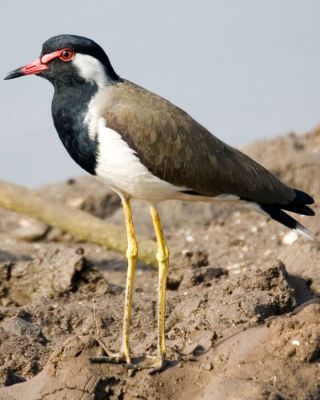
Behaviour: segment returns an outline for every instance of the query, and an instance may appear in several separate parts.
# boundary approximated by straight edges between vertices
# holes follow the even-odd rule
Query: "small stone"
[[[195,239],[194,238],[191,234],[187,234],[189,235],[186,235],[185,240],[188,242],[194,242]]]
[[[42,239],[47,233],[49,229],[49,226],[39,221],[31,219],[22,219],[20,222],[20,227],[15,230],[14,230],[13,234],[15,238],[15,239],[23,241],[32,242]]]
[[[74,249],[61,249],[61,251],[47,251],[29,260],[17,261],[12,265],[10,279],[10,298],[20,305],[24,305],[44,298],[48,298],[76,290],[83,283],[91,284],[93,277],[97,278],[96,272],[92,268],[88,273],[86,259],[81,255],[76,254]]]
[[[202,365],[202,369],[206,371],[211,371],[213,368],[213,364],[210,362],[208,362]]]
[[[58,228],[54,227],[51,227],[46,236],[47,241],[56,242],[61,240],[61,239],[65,234],[63,231]]]
[[[288,245],[292,245],[298,238],[298,233],[296,231],[292,230],[293,231],[290,231],[284,235],[281,241],[282,244]]]
[[[82,247],[78,247],[75,251],[76,254],[79,255],[83,255],[85,251],[84,250]]]
[[[251,232],[252,233],[256,233],[258,231],[258,227],[256,226],[251,226],[250,230]]]
[[[179,287],[182,280],[182,276],[177,274],[171,273],[168,275],[167,282],[167,289],[170,290],[174,290],[172,291],[178,290]]]
[[[68,205],[74,208],[82,208],[85,202],[85,198],[83,197],[76,197],[74,198],[73,198],[68,201]]]
[[[214,331],[211,336],[210,339],[210,343],[212,348],[214,346],[216,341],[217,341],[218,337],[218,335],[216,331]]]
[[[294,348],[296,347],[292,348],[288,350],[286,355],[290,358],[296,354],[296,348]]]
[[[182,255],[189,258],[192,257],[193,254],[192,251],[191,251],[188,249],[183,249],[181,253],[182,253]]]
[[[11,318],[3,321],[1,325],[8,333],[10,333],[14,334],[18,336],[41,337],[42,335],[41,329],[39,325],[34,323],[29,322],[22,318],[17,317],[13,317]]]

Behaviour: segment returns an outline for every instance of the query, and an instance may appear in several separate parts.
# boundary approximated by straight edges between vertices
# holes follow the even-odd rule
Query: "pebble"
[[[211,371],[213,368],[213,364],[210,362],[208,362],[202,365],[202,369],[206,371]]]
[[[293,357],[296,353],[296,349],[295,347],[290,349],[287,351],[287,357]]]
[[[78,247],[75,251],[76,254],[79,255],[84,255],[85,252],[83,248],[82,247]]]
[[[8,333],[12,333],[18,336],[38,337],[41,336],[41,329],[39,325],[38,324],[34,324],[27,321],[22,318],[17,317],[13,317],[11,318],[6,320],[1,324],[2,328],[8,332]]]
[[[298,238],[298,234],[297,232],[292,230],[293,231],[290,231],[283,236],[282,241],[281,239],[282,244],[288,245],[292,245]]]
[[[227,266],[226,268],[228,272],[229,270],[230,275],[236,275],[241,273],[242,271],[242,269],[243,263],[239,262],[241,263],[237,263]]]
[[[68,201],[68,205],[74,208],[81,208],[83,205],[85,201],[85,198],[83,197],[77,197],[73,198]]]
[[[188,242],[194,242],[195,239],[194,238],[191,234],[187,235],[186,234],[185,240]]]
[[[170,290],[177,290],[179,287],[182,280],[182,276],[178,275],[179,274],[170,273],[167,278],[167,289]]]
[[[60,241],[62,236],[64,235],[64,232],[58,228],[54,227],[51,227],[49,231],[46,236],[46,239],[49,241]]]
[[[192,251],[191,251],[188,249],[183,249],[181,252],[182,255],[186,257],[190,257],[189,258],[193,255]]]
[[[41,239],[45,236],[49,229],[48,225],[39,221],[31,219],[23,219],[21,220],[20,221],[20,227],[14,230],[13,234],[15,238],[15,239],[24,241],[33,242]]]

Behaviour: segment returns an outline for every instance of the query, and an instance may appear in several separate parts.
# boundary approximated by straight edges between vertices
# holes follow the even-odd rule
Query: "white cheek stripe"
[[[77,53],[71,62],[75,65],[78,70],[80,75],[87,81],[94,81],[100,88],[106,85],[108,81],[108,78],[105,72],[105,70],[101,62],[94,57],[85,54]]]

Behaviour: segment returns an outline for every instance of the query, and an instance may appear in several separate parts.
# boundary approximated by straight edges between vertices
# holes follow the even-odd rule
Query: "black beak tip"
[[[18,69],[17,69],[8,73],[4,78],[4,80],[8,80],[23,76],[23,74],[20,68]]]

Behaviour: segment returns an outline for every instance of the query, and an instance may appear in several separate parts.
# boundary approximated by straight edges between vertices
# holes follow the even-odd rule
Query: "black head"
[[[55,85],[73,85],[85,81],[91,81],[99,85],[107,84],[119,80],[119,76],[115,72],[104,50],[96,43],[92,40],[84,37],[73,35],[58,35],[49,39],[43,44],[41,53],[39,58],[32,63],[24,66],[13,71],[8,74],[5,79],[11,79],[25,75],[36,74],[49,80]]]

